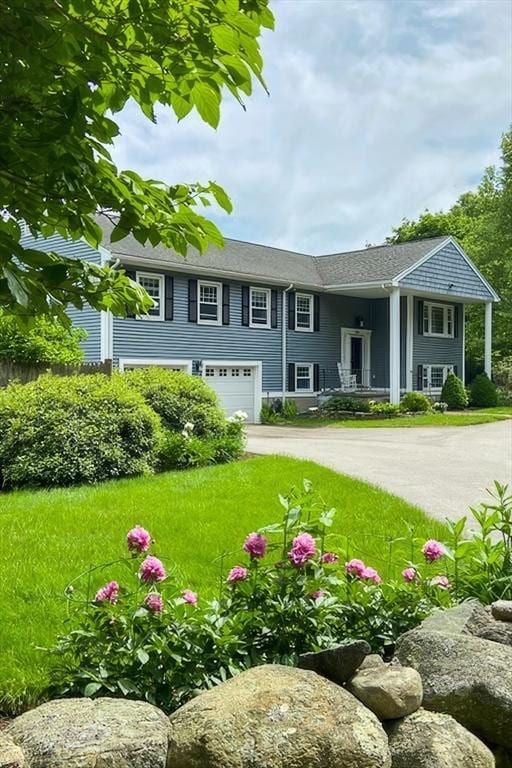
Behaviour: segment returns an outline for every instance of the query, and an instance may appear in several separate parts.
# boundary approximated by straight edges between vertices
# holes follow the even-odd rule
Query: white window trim
[[[427,337],[442,338],[454,338],[455,332],[455,317],[456,307],[451,304],[445,304],[425,301],[424,306],[428,311],[428,328],[432,327],[431,311],[433,307],[435,307],[443,309],[443,321],[444,333],[435,333],[431,331],[425,331],[424,329],[423,335]],[[452,312],[452,329],[451,333],[448,333],[448,316],[450,308]],[[424,316],[422,320],[424,324]]]
[[[145,277],[159,280],[160,290],[159,289],[160,297],[159,316],[146,314],[142,315],[137,315],[137,320],[161,321],[165,321],[165,282],[164,275],[159,273],[146,272],[142,271],[136,271],[135,275],[137,283],[140,285],[139,277]]]
[[[295,331],[300,332],[313,332],[314,328],[314,298],[312,294],[304,293],[296,293],[295,298]],[[297,299],[300,298],[307,298],[309,301],[309,312],[310,320],[309,327],[298,327],[297,323],[298,307],[298,303]]]
[[[198,280],[197,287],[197,324],[217,326],[222,325],[222,283],[213,281]],[[201,286],[208,287],[217,287],[217,319],[215,320],[201,319],[200,315],[201,313]]]
[[[251,286],[249,292],[249,328],[269,329],[271,326],[271,291],[270,289]],[[267,304],[266,309],[267,315],[267,319],[265,324],[253,322],[252,315],[253,310],[252,301],[253,291],[257,291],[266,294],[267,298],[266,302]]]
[[[432,368],[443,368],[443,386],[449,373],[453,373],[454,369],[454,365],[450,364],[432,363],[434,364],[429,364],[423,365],[423,382],[422,380],[423,391],[435,393],[440,393],[443,387],[432,387],[431,382],[431,372]],[[427,385],[425,388],[425,371],[427,371]]]
[[[313,363],[297,362],[295,365],[294,374],[295,392],[299,394],[310,394],[314,392],[314,367]],[[307,367],[309,370],[310,387],[307,389],[297,387],[298,377],[297,373],[299,367]],[[301,379],[304,377],[300,377]]]
[[[135,366],[146,367],[153,366],[166,368],[167,367],[179,367],[191,375],[192,371],[192,360],[187,359],[147,358],[149,357],[132,358],[120,357],[118,363],[119,371],[123,373],[126,367]]]

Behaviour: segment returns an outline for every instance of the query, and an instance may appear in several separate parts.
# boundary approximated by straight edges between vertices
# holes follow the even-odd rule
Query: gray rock
[[[393,723],[387,727],[392,758],[392,768],[494,768],[494,759],[492,753],[484,744],[449,715],[433,713],[421,709],[401,720]]]
[[[380,655],[376,654],[370,654],[364,658],[357,671],[368,669],[372,669],[378,667],[384,667],[385,663]]]
[[[267,665],[253,668],[191,700],[170,717],[169,766],[175,768],[334,768],[390,768],[391,763],[386,734],[377,718],[344,689],[309,671],[276,665]]]
[[[475,633],[476,636],[496,643],[500,643],[505,645],[512,646],[512,623],[500,621],[493,621],[493,623],[488,626],[482,628]]]
[[[164,768],[167,764],[168,734],[169,730],[168,719],[160,710],[145,702],[103,698],[94,700],[84,698],[55,700],[44,704],[16,718],[7,728],[7,733],[24,752],[28,768],[123,768]]]
[[[387,720],[403,717],[414,712],[421,706],[423,694],[421,677],[415,669],[399,666],[388,666],[384,665],[372,668],[360,669],[347,685],[347,689],[381,720]]]
[[[508,622],[512,622],[512,600],[499,600],[494,602],[491,606],[492,615],[496,619],[500,621]]]
[[[424,693],[423,706],[427,709],[452,715],[456,720],[485,741],[508,748],[512,747],[512,648],[479,638],[465,635],[453,635],[416,629],[406,633],[398,640],[397,655],[402,664],[414,667],[421,675]]]
[[[23,752],[14,742],[10,736],[0,730],[0,768],[25,768],[26,766]]]
[[[420,625],[419,629],[429,631],[441,632],[445,634],[473,634],[480,629],[492,623],[492,618],[489,610],[478,601],[472,599],[448,609],[436,611],[426,618]]]
[[[363,640],[357,640],[348,644],[317,652],[304,653],[298,657],[298,668],[313,671],[340,685],[348,681],[360,666],[365,657],[370,653],[371,649],[368,643]]]

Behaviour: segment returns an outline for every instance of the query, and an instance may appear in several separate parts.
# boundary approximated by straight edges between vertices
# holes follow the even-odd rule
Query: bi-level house
[[[492,305],[499,297],[454,239],[445,237],[320,256],[314,256],[228,239],[223,250],[210,249],[204,257],[192,252],[186,260],[164,247],[143,246],[131,237],[110,243],[111,222],[102,217],[103,243],[96,251],[84,242],[68,242],[57,236],[29,242],[32,246],[101,263],[120,262],[131,278],[142,284],[155,301],[147,316],[119,318],[90,309],[69,311],[74,322],[89,332],[84,347],[87,361],[112,359],[120,371],[139,366],[156,365],[185,370],[204,378],[217,392],[227,412],[243,408],[251,421],[258,422],[262,398],[296,398],[301,409],[316,404],[318,395],[326,391],[365,392],[389,396],[390,401],[397,404],[403,391],[420,390],[436,395],[450,370],[464,378],[464,330],[465,304],[485,303],[485,368],[491,375]]]

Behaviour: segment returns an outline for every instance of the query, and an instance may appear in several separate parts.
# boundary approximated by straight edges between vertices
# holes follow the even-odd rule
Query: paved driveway
[[[367,480],[408,500],[438,518],[457,518],[466,513],[468,507],[486,498],[485,489],[495,481],[512,483],[512,419],[489,424],[464,427],[422,428],[375,428],[349,429],[329,427],[307,428],[252,426],[248,427],[248,452],[264,454],[284,454],[312,460],[341,472]]]

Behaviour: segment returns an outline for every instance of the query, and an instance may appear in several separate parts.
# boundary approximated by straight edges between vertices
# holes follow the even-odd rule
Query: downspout
[[[286,310],[286,296],[293,288],[295,284],[291,283],[288,287],[282,291],[282,403],[286,402],[286,389],[287,367],[287,362],[286,358],[287,354],[287,333]]]

